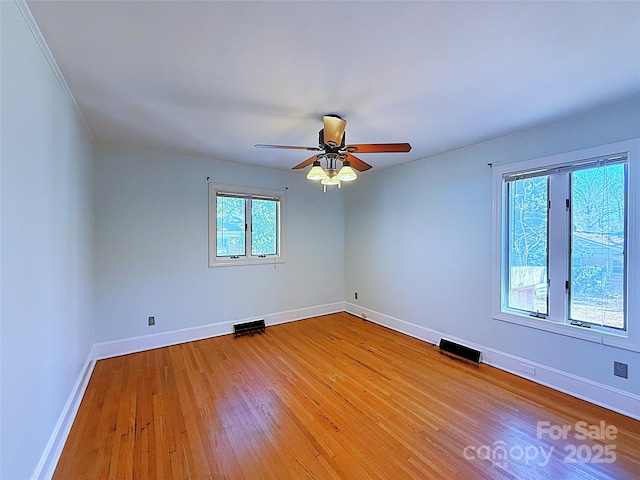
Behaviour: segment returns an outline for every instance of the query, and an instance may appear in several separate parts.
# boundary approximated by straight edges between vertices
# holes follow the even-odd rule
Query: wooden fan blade
[[[386,143],[384,144],[353,144],[344,146],[346,151],[352,153],[379,153],[392,152],[405,153],[410,151],[411,147],[409,143]]]
[[[301,150],[318,151],[322,151],[322,149],[318,147],[311,147],[297,146],[275,145],[259,144],[255,144],[254,147],[261,148],[266,148],[289,149]]]
[[[346,153],[347,158],[353,168],[361,172],[368,170],[372,168],[372,166],[361,160],[350,153]]]
[[[313,155],[313,156],[304,161],[297,165],[291,168],[294,169],[300,169],[304,168],[309,165],[313,163],[319,155]]]
[[[332,147],[341,146],[342,140],[346,126],[346,121],[336,116],[323,116],[324,124],[324,143]]]

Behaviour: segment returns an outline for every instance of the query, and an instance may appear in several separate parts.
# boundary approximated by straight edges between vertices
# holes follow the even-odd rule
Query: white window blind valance
[[[610,155],[581,160],[562,165],[555,165],[551,167],[542,167],[519,172],[512,172],[504,175],[502,180],[509,182],[531,178],[556,174],[570,172],[611,165],[627,162],[629,156],[628,152],[624,152]]]

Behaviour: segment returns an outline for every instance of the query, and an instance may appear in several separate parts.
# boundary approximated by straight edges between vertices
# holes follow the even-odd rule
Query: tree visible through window
[[[625,167],[624,163],[578,171],[571,173],[571,258],[570,319],[617,328],[624,329],[624,298],[625,282],[624,278],[625,226],[626,222]]]
[[[260,263],[269,259],[282,261],[282,206],[283,196],[278,192],[244,188],[218,187],[212,184],[210,194],[210,266],[255,263]]]
[[[537,177],[513,181],[509,183],[509,222],[509,249],[508,253],[509,271],[509,294],[508,307],[547,315],[547,289],[548,191],[548,177]]]
[[[216,255],[220,257],[229,256],[245,256],[245,202],[243,198],[224,196],[217,196],[217,207],[216,211],[217,229]]]
[[[503,179],[504,191],[503,203],[504,223],[503,232],[502,305],[505,310],[540,318],[580,325],[626,330],[626,279],[627,171],[626,154],[563,165],[506,174]]]
[[[252,255],[275,255],[277,252],[277,227],[278,221],[277,216],[278,208],[278,202],[274,200],[256,199],[252,199],[251,203],[252,221]]]

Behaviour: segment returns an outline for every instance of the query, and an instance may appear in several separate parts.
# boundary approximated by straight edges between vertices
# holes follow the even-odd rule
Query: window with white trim
[[[629,190],[629,151],[613,150],[603,155],[589,156],[604,151],[600,148],[494,167],[494,277],[493,316],[497,319],[596,341],[604,335],[627,337],[629,330],[628,300],[629,282],[629,225],[630,213]]]
[[[271,263],[279,263],[284,261],[282,226],[284,195],[279,191],[209,184],[209,267],[220,266]]]

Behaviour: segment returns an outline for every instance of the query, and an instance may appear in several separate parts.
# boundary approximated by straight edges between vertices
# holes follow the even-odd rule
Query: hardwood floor
[[[342,313],[267,328],[267,334],[235,338],[230,335],[98,361],[53,479],[369,479],[640,479],[640,422],[484,365],[469,365],[439,354],[437,347]],[[586,428],[595,438],[575,438]],[[570,427],[565,440],[557,435],[565,425]]]

